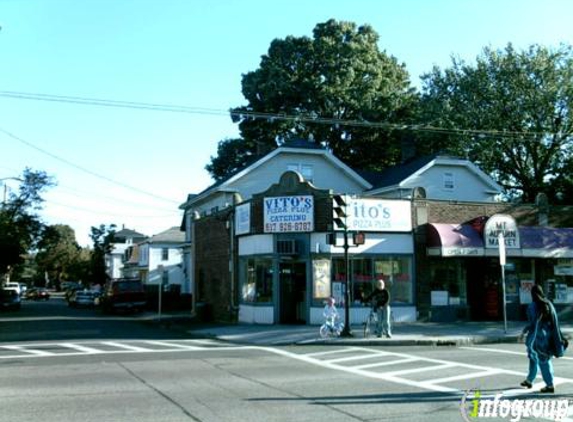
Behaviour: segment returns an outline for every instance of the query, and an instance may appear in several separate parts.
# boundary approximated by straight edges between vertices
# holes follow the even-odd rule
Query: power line
[[[165,198],[138,188],[113,179],[90,170],[76,164],[66,159],[56,155],[35,145],[34,144],[19,137],[0,127],[0,132],[13,139],[23,144],[40,152],[81,171],[111,183],[136,192],[158,199],[176,204],[180,204],[180,201],[175,201],[171,199]]]
[[[325,125],[374,128],[389,130],[458,135],[487,136],[501,138],[537,138],[544,135],[544,133],[530,131],[526,132],[497,130],[454,128],[447,128],[421,124],[403,124],[378,121],[352,120],[333,118],[326,118],[312,113],[306,114],[301,113],[297,114],[259,112],[247,110],[238,111],[179,105],[103,99],[85,97],[69,96],[11,91],[0,91],[0,97],[29,100],[58,102],[94,106],[116,107],[145,110],[210,115],[235,117],[241,119],[263,119],[269,121],[281,121],[300,122]]]

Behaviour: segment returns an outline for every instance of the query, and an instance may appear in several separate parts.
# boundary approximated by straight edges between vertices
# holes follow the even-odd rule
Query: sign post
[[[506,290],[505,275],[506,255],[505,240],[504,236],[501,231],[498,235],[499,258],[501,267],[502,283],[503,308],[504,332],[507,333],[507,325],[506,302]]]

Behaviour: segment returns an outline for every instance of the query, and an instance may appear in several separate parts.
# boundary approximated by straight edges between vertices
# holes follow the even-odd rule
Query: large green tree
[[[451,67],[443,70],[437,67],[423,77],[422,108],[426,124],[436,129],[427,140],[426,146],[464,156],[477,163],[501,184],[510,197],[519,198],[527,202],[533,201],[538,193],[544,192],[554,201],[571,202],[573,197],[573,53],[570,45],[555,49],[534,45],[523,51],[518,51],[510,44],[502,50],[486,48],[473,64],[453,58]]]
[[[27,168],[19,178],[20,183],[18,191],[6,195],[0,207],[0,275],[10,274],[15,266],[22,263],[27,253],[34,249],[40,237],[43,225],[37,213],[43,202],[42,194],[50,187],[54,185],[53,179],[42,171],[34,171]]]
[[[37,269],[43,274],[47,273],[54,282],[56,288],[59,289],[61,281],[66,279],[71,280],[78,280],[82,279],[83,274],[77,271],[81,269],[81,263],[83,256],[81,252],[81,248],[77,243],[74,231],[69,225],[57,225],[46,226],[38,245],[38,251],[36,255],[36,259]]]
[[[330,20],[315,26],[312,38],[290,36],[272,41],[267,54],[263,55],[258,69],[242,76],[242,92],[248,104],[231,110],[232,117],[239,125],[241,138],[224,140],[219,143],[218,154],[206,168],[216,181],[223,179],[255,158],[270,151],[291,138],[311,139],[330,149],[340,158],[351,165],[366,169],[381,169],[400,160],[400,137],[390,130],[391,126],[376,125],[371,122],[404,123],[409,121],[416,98],[404,65],[378,48],[379,35],[369,25],[357,27],[355,23]]]

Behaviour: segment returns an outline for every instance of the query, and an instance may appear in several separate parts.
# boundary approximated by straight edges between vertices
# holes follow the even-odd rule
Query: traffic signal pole
[[[343,230],[344,240],[344,246],[343,244],[344,254],[345,280],[344,307],[345,322],[344,327],[340,335],[342,337],[352,337],[353,335],[351,331],[350,325],[350,277],[349,272],[350,268],[349,261],[349,236],[347,220],[347,199],[346,195],[333,195],[333,217],[334,229]]]
[[[348,233],[348,229],[345,224],[344,235],[344,246],[343,244],[344,251],[345,273],[345,309],[344,307],[345,315],[345,324],[342,331],[340,335],[342,337],[352,337],[353,335],[350,326],[350,278],[349,271],[350,267],[349,262],[349,250]]]

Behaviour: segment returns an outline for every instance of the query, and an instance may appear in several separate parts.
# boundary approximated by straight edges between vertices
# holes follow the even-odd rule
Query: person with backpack
[[[527,312],[528,323],[524,328],[522,332],[522,336],[526,336],[525,343],[529,360],[529,368],[527,377],[520,385],[526,388],[532,388],[532,384],[536,377],[539,368],[546,386],[541,389],[539,393],[554,393],[554,371],[552,361],[552,356],[561,357],[565,349],[568,345],[568,341],[564,338],[561,332],[556,311],[553,305],[545,296],[542,287],[536,284],[531,289],[532,302],[528,305]]]

